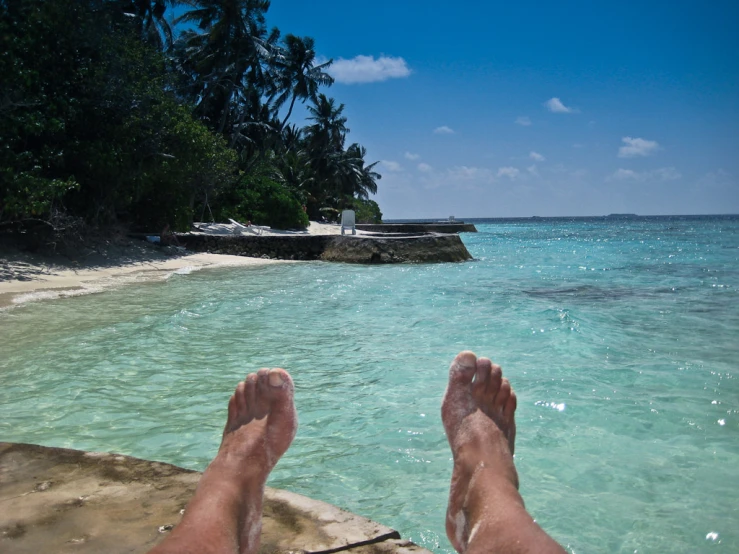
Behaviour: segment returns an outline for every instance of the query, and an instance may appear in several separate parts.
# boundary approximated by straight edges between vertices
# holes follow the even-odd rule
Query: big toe
[[[269,406],[267,411],[268,423],[271,432],[291,441],[297,428],[297,415],[294,403],[294,384],[290,375],[286,370],[278,368],[259,374],[258,393],[267,401]]]
[[[463,351],[456,356],[452,362],[449,371],[449,380],[442,404],[442,418],[447,434],[451,437],[463,418],[474,410],[474,402],[472,388],[473,379],[477,370],[477,358],[475,354],[469,351]]]
[[[477,357],[472,351],[462,351],[455,357],[450,366],[449,373],[449,383],[465,387],[471,384],[476,371],[477,363]]]
[[[256,394],[260,407],[258,415],[262,417],[280,412],[292,406],[294,393],[294,385],[291,377],[286,370],[279,368],[272,369],[260,369],[257,375]]]
[[[270,401],[270,412],[281,409],[292,404],[294,393],[294,384],[290,375],[286,370],[279,368],[275,368],[270,370],[266,376],[265,388],[265,392]]]

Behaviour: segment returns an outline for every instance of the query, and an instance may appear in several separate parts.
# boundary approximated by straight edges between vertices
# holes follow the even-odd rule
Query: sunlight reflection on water
[[[110,450],[203,470],[218,446],[227,400],[236,382],[259,367],[283,366],[293,373],[301,425],[294,444],[273,474],[270,484],[325,500],[399,529],[403,535],[437,552],[452,552],[443,530],[451,457],[438,415],[449,361],[460,349],[469,348],[500,362],[519,396],[517,458],[525,502],[542,526],[574,551],[699,551],[708,544],[728,552],[739,550],[734,493],[726,487],[739,476],[739,385],[735,375],[739,329],[739,224],[722,222],[723,231],[718,238],[709,220],[666,231],[662,222],[634,223],[633,228],[580,222],[479,225],[480,234],[463,236],[476,260],[460,264],[369,267],[315,263],[212,270],[172,276],[165,282],[142,284],[96,295],[39,303],[0,313],[0,439],[95,450]],[[580,272],[579,267],[610,269]]]

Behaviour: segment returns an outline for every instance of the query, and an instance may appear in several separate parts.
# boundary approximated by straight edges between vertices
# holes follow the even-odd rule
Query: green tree
[[[190,29],[183,31],[176,52],[179,67],[188,86],[183,91],[196,106],[195,114],[217,132],[229,135],[233,132],[233,125],[241,119],[234,113],[240,99],[252,98],[251,89],[256,89],[260,95],[266,86],[266,65],[275,48],[279,33],[276,29],[268,34],[265,19],[265,15],[270,5],[269,0],[192,0],[196,7],[180,16],[176,21],[195,25],[199,31]]]
[[[377,194],[377,186],[376,181],[380,179],[381,175],[372,169],[379,163],[377,162],[365,166],[366,148],[356,143],[352,143],[341,156],[339,165],[342,178],[341,183],[342,187],[341,192],[346,196],[369,200],[369,194]]]
[[[140,35],[142,39],[158,49],[163,50],[170,48],[173,42],[173,34],[171,26],[165,17],[167,6],[176,6],[188,2],[188,0],[117,0],[122,6],[123,12],[136,19]]]
[[[354,199],[350,207],[356,212],[356,223],[366,223],[377,224],[382,223],[382,214],[378,205],[374,200]]]
[[[284,48],[278,51],[271,61],[274,76],[272,98],[275,112],[290,98],[290,103],[288,111],[279,128],[281,132],[291,116],[297,98],[304,102],[309,99],[316,103],[319,86],[331,86],[335,80],[323,70],[331,66],[332,60],[316,65],[316,57],[314,49],[314,39],[310,37],[302,38],[289,34],[283,40]]]
[[[0,71],[8,77],[0,118],[0,219],[15,220],[31,217],[47,217],[52,209],[59,206],[94,223],[108,223],[122,218],[144,225],[158,225],[164,221],[180,228],[185,227],[196,196],[226,181],[235,171],[234,154],[227,150],[222,140],[192,118],[189,108],[182,105],[170,94],[163,56],[140,39],[138,22],[121,11],[119,3],[103,0],[28,0],[0,4]]]
[[[229,218],[261,225],[266,225],[280,229],[286,229],[305,228],[309,225],[308,216],[299,200],[288,187],[272,179],[272,171],[268,163],[255,168],[253,173],[241,177],[235,186],[220,197],[214,211],[217,219],[224,221]]]

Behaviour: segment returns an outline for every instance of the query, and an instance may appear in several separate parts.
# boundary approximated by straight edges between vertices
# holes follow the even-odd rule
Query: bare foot
[[[238,470],[243,473],[246,465],[251,470],[245,473],[255,472],[265,480],[277,462],[290,446],[297,430],[297,415],[293,400],[294,387],[291,377],[284,369],[261,369],[255,374],[248,375],[245,381],[239,383],[229,402],[227,419],[220,448],[214,462],[236,466]]]
[[[226,552],[255,553],[259,546],[264,488],[268,475],[291,444],[297,430],[297,415],[293,401],[294,387],[290,375],[283,369],[260,369],[258,373],[248,375],[244,382],[239,383],[228,404],[228,415],[219,451],[202,476],[194,497],[187,506],[183,519],[168,538],[152,552]]]
[[[442,405],[442,420],[453,455],[454,463],[446,521],[447,535],[454,548],[459,552],[562,552],[561,548],[539,528],[526,511],[522,499],[518,493],[518,478],[513,458],[516,429],[514,417],[517,400],[508,380],[502,377],[502,369],[486,358],[477,359],[474,353],[464,350],[453,360],[449,372],[449,381]]]

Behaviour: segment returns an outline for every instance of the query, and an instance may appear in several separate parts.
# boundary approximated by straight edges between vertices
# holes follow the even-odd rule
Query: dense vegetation
[[[360,220],[378,220],[382,214],[368,195],[376,193],[379,176],[365,160],[366,152],[360,144],[348,144],[344,106],[319,91],[334,82],[326,70],[331,62],[317,64],[313,39],[268,30],[265,17],[271,2],[266,0],[0,0],[0,226],[27,221],[52,221],[61,214],[82,218],[93,226],[122,222],[153,231],[167,226],[186,231],[194,220],[231,218],[282,228],[300,227],[349,207],[356,209]],[[289,122],[296,102],[308,103],[309,121],[302,129]],[[165,16],[176,13],[173,30]]]

